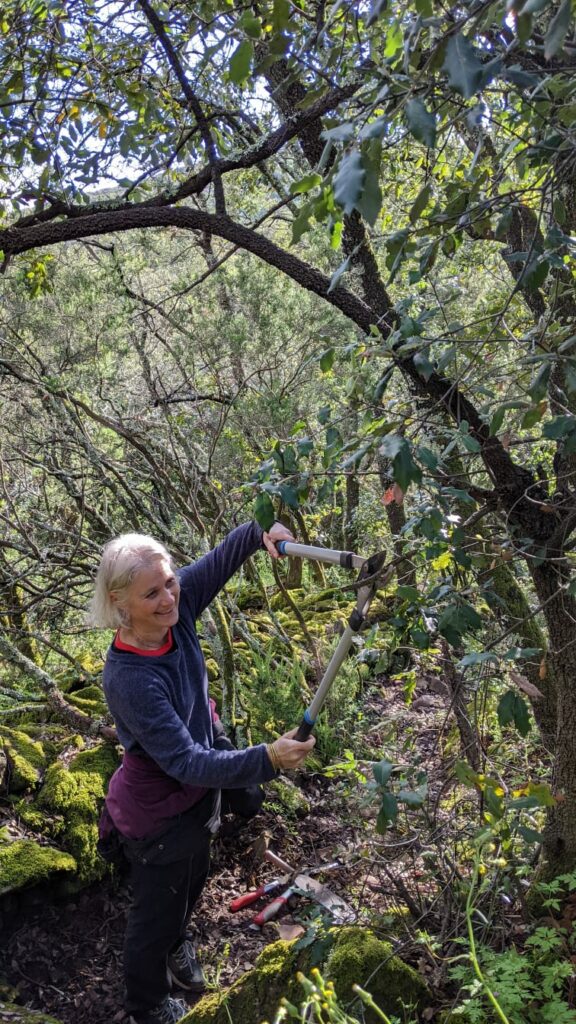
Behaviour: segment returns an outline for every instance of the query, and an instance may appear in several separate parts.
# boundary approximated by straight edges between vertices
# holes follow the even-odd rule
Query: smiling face
[[[180,584],[168,560],[159,556],[146,567],[139,571],[118,602],[126,618],[126,626],[121,627],[121,639],[140,647],[144,642],[160,646],[166,637],[168,629],[177,623],[179,615],[178,609],[180,592]]]

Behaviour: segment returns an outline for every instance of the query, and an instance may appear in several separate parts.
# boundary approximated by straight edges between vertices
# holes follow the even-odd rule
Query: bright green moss
[[[299,788],[288,780],[279,778],[266,783],[266,799],[267,803],[274,802],[280,805],[282,809],[290,815],[300,818],[310,814],[310,803]]]
[[[378,938],[368,929],[357,927],[339,929],[334,946],[325,965],[326,976],[333,981],[337,995],[344,1004],[355,998],[352,987],[355,983],[370,992],[376,1003],[388,1015],[400,1014],[404,1005],[422,1008],[427,998],[427,988],[416,971],[395,955],[391,944]],[[366,1021],[377,1021],[377,1016],[367,1013]]]
[[[25,798],[17,802],[15,806],[15,812],[20,820],[30,828],[41,834],[45,831],[46,823],[46,816],[44,812],[35,809],[33,804],[29,803]]]
[[[206,667],[209,681],[214,681],[220,677],[220,670],[218,665],[214,658],[207,658],[206,661]]]
[[[59,762],[51,765],[46,774],[45,782],[38,796],[37,806],[45,809],[53,815],[52,831],[77,859],[79,879],[86,882],[103,875],[104,865],[96,855],[97,819],[100,805],[105,795],[107,782],[119,762],[116,749],[107,743],[103,743],[78,753],[69,766]]]
[[[33,840],[18,840],[10,843],[1,843],[0,848],[0,894],[15,889],[19,889],[42,882],[57,872],[72,872],[76,870],[76,862],[71,855],[48,846],[41,846]]]
[[[67,701],[79,709],[91,715],[96,716],[104,714],[106,710],[106,704],[103,692],[101,687],[96,685],[92,685],[70,692],[67,696]]]
[[[296,966],[296,954],[292,943],[279,941],[265,948],[256,961],[254,968],[239,979],[228,989],[223,992],[209,995],[200,1000],[183,1020],[188,1024],[230,1024],[231,1019],[235,1024],[258,1024],[267,1017],[272,1018],[282,994],[290,996],[298,985],[295,980]]]
[[[34,740],[22,730],[17,730],[4,726],[0,726],[0,743],[6,750],[10,763],[9,792],[20,793],[34,787],[38,784],[41,772],[45,766],[47,759],[42,743]]]
[[[264,1020],[273,1020],[283,996],[295,1004],[302,1002],[302,989],[296,978],[298,971],[309,974],[312,946],[298,950],[295,943],[278,941],[265,948],[255,963],[254,967],[223,992],[209,995],[200,1000],[184,1020],[188,1024],[257,1024]],[[357,982],[371,992],[376,1002],[388,1014],[401,1013],[402,1003],[413,1004],[421,1008],[427,996],[427,989],[415,971],[394,955],[391,945],[379,939],[367,929],[352,927],[331,929],[334,941],[321,972],[332,979],[343,1005],[353,999],[352,985]],[[366,1021],[377,1021],[364,1008]]]

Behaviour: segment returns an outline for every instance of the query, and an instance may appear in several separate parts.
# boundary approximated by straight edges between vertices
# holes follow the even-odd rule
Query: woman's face
[[[125,593],[121,606],[126,616],[128,628],[140,636],[159,636],[177,623],[179,615],[178,610],[180,591],[180,584],[167,559],[159,557],[137,574]]]

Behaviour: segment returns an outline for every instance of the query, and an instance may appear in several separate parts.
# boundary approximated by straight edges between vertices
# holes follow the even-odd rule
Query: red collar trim
[[[119,650],[138,654],[144,656],[160,656],[169,652],[173,645],[172,629],[169,627],[167,639],[161,647],[156,649],[141,649],[127,644],[121,641],[118,630],[114,640],[114,646]]]

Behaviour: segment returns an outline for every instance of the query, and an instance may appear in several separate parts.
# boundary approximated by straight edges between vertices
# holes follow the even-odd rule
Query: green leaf
[[[466,785],[478,785],[479,781],[479,777],[467,762],[459,761],[455,763],[454,771],[455,775],[458,780]]]
[[[312,203],[306,203],[299,212],[292,224],[292,244],[296,244],[299,241],[303,234],[310,230],[311,226],[310,221],[310,217],[312,214]]]
[[[506,410],[502,405],[496,411],[492,417],[489,428],[489,434],[491,437],[497,435],[503,422]]]
[[[426,650],[430,645],[430,637],[428,633],[421,629],[415,628],[410,631],[411,638],[419,650]]]
[[[527,411],[523,417],[521,423],[521,427],[524,429],[530,429],[538,422],[542,419],[547,409],[547,403],[543,401]]]
[[[528,390],[533,402],[538,402],[546,396],[552,366],[551,362],[544,362],[531,382]]]
[[[544,840],[542,834],[533,829],[523,825],[519,825],[517,831],[525,841],[530,844],[540,843]]]
[[[426,184],[420,191],[410,210],[409,215],[410,222],[413,224],[418,220],[421,214],[428,204],[432,191],[431,184]]]
[[[406,585],[399,585],[396,590],[396,596],[400,597],[401,599],[419,603],[420,597],[418,590],[414,587]]]
[[[392,477],[405,492],[411,482],[419,483],[422,477],[421,471],[412,458],[410,447],[406,439],[399,435],[389,434],[384,440],[379,450],[381,455],[392,459]]]
[[[531,291],[534,292],[544,283],[550,269],[550,265],[548,261],[542,257],[537,257],[528,263],[522,277],[522,284]]]
[[[292,7],[289,0],[273,0],[273,12],[272,23],[275,31],[280,31],[288,27],[292,12]]]
[[[532,657],[541,654],[542,650],[541,648],[524,648],[512,647],[507,650],[502,657],[505,660],[511,660],[515,661],[520,659]]]
[[[339,206],[343,208],[344,212],[349,214],[356,208],[363,191],[366,174],[362,161],[361,153],[357,150],[353,150],[344,156],[339,165],[338,171],[333,184],[334,197]]]
[[[523,697],[516,693],[516,698],[514,712],[514,721],[517,729],[523,737],[527,736],[531,729],[531,724],[527,704]]]
[[[473,665],[485,663],[491,661],[497,664],[499,659],[498,656],[490,652],[474,652],[463,657],[458,663],[458,668],[465,668]]]
[[[542,432],[543,436],[549,439],[554,440],[573,434],[576,430],[576,417],[569,415],[562,415],[555,417],[550,421],[544,425]]]
[[[421,99],[412,99],[406,104],[405,113],[407,125],[412,135],[420,142],[429,148],[434,148],[436,139],[436,115],[428,110]]]
[[[386,759],[384,759],[373,765],[373,772],[376,782],[381,786],[385,786],[388,782],[394,769],[394,764]]]
[[[539,84],[539,77],[526,71],[519,65],[513,65],[503,70],[503,77],[512,82],[520,88],[533,89]]]
[[[314,442],[308,438],[304,438],[297,441],[297,447],[299,456],[304,457],[308,456],[314,448]]]
[[[297,181],[292,183],[290,187],[290,193],[293,195],[307,193],[321,183],[322,179],[320,175],[315,173],[311,173],[303,176],[302,178]]]
[[[323,130],[320,137],[326,140],[347,143],[354,137],[354,125],[350,122],[346,122],[329,129]]]
[[[296,510],[299,506],[298,494],[294,487],[282,483],[279,487],[279,492],[281,497],[285,504]]]
[[[567,212],[566,207],[559,197],[555,197],[553,201],[553,215],[557,224],[564,225],[567,219]]]
[[[394,822],[398,816],[398,804],[396,799],[392,794],[384,793],[376,824],[376,829],[379,834],[384,834],[389,824]]]
[[[417,791],[403,789],[398,793],[397,798],[398,802],[404,803],[410,807],[417,808],[422,807],[425,801],[425,793]]]
[[[275,515],[273,505],[269,496],[264,492],[260,492],[256,498],[254,510],[254,517],[261,527],[266,531],[271,527],[275,520]]]
[[[384,54],[385,58],[390,59],[395,58],[398,53],[402,50],[404,38],[401,25],[399,20],[394,20],[387,28],[385,37]]]
[[[320,424],[324,425],[329,421],[331,413],[331,406],[324,406],[319,409],[317,417]]]
[[[335,354],[335,348],[329,348],[323,352],[319,360],[321,372],[325,373],[331,369],[334,362]]]
[[[366,146],[362,149],[362,165],[366,171],[362,193],[357,203],[358,210],[370,225],[374,226],[382,205],[382,193],[379,182],[381,147],[378,141],[374,140],[368,148],[373,152],[365,152]]]
[[[499,702],[497,711],[499,723],[503,727],[513,723],[516,727],[522,736],[526,736],[530,730],[531,726],[527,705],[523,698],[513,690],[508,690],[502,697]]]
[[[242,16],[239,22],[240,25],[246,34],[253,39],[259,39],[262,33],[262,23],[260,19],[251,14],[251,12],[247,11]]]
[[[466,99],[471,99],[481,87],[483,76],[483,67],[479,56],[479,52],[466,37],[459,33],[450,37],[447,45],[443,68],[447,72],[449,84]]]
[[[524,15],[537,13],[546,8],[551,2],[551,0],[526,0],[526,2],[520,6],[517,13]]]
[[[477,453],[481,451],[481,446],[479,441],[469,433],[469,427],[467,421],[462,421],[460,424],[458,434],[458,438],[468,452]]]
[[[556,14],[551,21],[546,34],[544,42],[544,55],[546,60],[550,60],[558,51],[562,46],[566,35],[570,26],[571,14],[571,0],[564,0]]]
[[[451,644],[456,645],[460,642],[465,633],[476,631],[482,627],[482,620],[480,616],[472,606],[463,602],[457,604],[449,605],[442,613],[438,621],[438,630]]]
[[[235,84],[240,85],[248,78],[253,57],[253,44],[248,40],[242,40],[230,58],[229,67],[229,72],[230,80]]]

